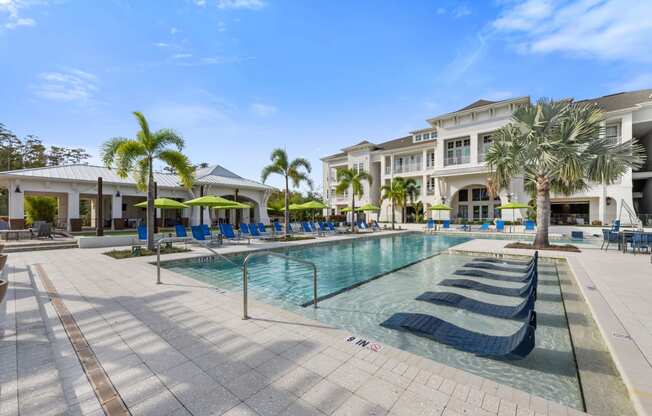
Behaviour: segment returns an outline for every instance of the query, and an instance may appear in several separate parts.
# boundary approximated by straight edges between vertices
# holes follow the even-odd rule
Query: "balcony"
[[[403,163],[405,164],[395,166],[394,172],[395,174],[400,173],[418,172],[422,170],[422,166],[421,162],[417,162],[415,163]]]
[[[447,158],[444,159],[444,166],[449,166],[466,164],[470,163],[470,158],[469,154],[464,156],[459,156],[455,157]]]

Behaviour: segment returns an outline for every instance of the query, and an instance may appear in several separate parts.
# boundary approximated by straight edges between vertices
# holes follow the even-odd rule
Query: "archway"
[[[478,184],[474,184],[465,186],[454,193],[450,199],[451,213],[451,218],[458,221],[478,222],[493,221],[494,218],[500,218],[500,212],[496,209],[501,203],[501,198],[497,195],[491,199],[486,185]]]

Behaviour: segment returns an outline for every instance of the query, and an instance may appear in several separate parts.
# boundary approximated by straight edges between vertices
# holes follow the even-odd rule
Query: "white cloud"
[[[196,5],[202,7],[206,5],[206,0],[193,0]]]
[[[187,59],[192,57],[192,54],[188,53],[178,53],[171,56],[170,55],[170,59],[178,60],[179,59]]]
[[[161,48],[166,48],[171,46],[170,44],[163,42],[156,42],[158,43],[154,43],[154,46]]]
[[[648,73],[644,73],[630,78],[626,81],[618,84],[613,84],[613,91],[628,91],[642,89],[652,88],[652,72]]]
[[[452,14],[454,18],[458,18],[466,16],[471,14],[471,9],[468,5],[464,4],[460,4],[452,10]]]
[[[262,8],[266,5],[265,1],[261,0],[217,0],[217,7],[221,9],[246,9],[257,10]]]
[[[255,114],[262,117],[266,117],[275,114],[279,110],[275,106],[258,102],[250,104],[250,110]]]
[[[648,53],[652,38],[652,1],[630,0],[575,0],[563,2],[559,0],[526,0],[507,6],[499,18],[493,22],[493,26],[497,31],[515,35],[516,49],[526,53],[542,53],[563,52],[585,57],[613,60],[652,61],[652,55]]]
[[[170,30],[170,34],[173,35],[174,35],[179,32],[179,29],[175,27],[172,27]]]
[[[484,35],[478,33],[470,45],[464,45],[459,49],[456,57],[450,62],[446,66],[441,73],[441,77],[444,82],[452,82],[459,81],[466,72],[485,56],[487,49],[487,41]]]
[[[88,102],[98,90],[98,80],[96,76],[87,72],[73,68],[67,68],[57,72],[45,72],[38,75],[39,82],[32,86],[32,91],[37,96],[49,100],[63,102]]]
[[[4,22],[5,23],[0,23],[5,28],[10,30],[19,27],[30,27],[36,25],[36,21],[32,18],[22,16],[20,11],[34,5],[44,3],[40,1],[16,0],[0,0],[0,17],[7,16]]]

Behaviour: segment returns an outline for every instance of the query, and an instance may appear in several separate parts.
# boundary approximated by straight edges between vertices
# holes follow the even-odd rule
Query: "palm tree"
[[[283,149],[277,148],[272,151],[270,159],[273,163],[263,168],[261,175],[261,179],[263,183],[267,180],[270,175],[274,173],[283,176],[285,181],[285,203],[284,220],[285,230],[284,235],[287,239],[287,231],[289,227],[289,200],[290,196],[289,185],[289,181],[292,180],[292,184],[296,188],[300,186],[301,182],[306,182],[312,189],[312,182],[308,175],[311,171],[311,166],[309,160],[300,157],[289,162],[287,152]],[[304,173],[301,168],[305,169]]]
[[[389,200],[391,203],[391,213],[392,229],[395,229],[395,205],[403,206],[405,194],[405,190],[403,186],[404,182],[401,178],[395,178],[388,185],[383,185],[380,189],[382,193],[381,197],[381,201]]]
[[[407,223],[407,208],[408,206],[407,201],[409,201],[409,206],[412,206],[420,192],[420,187],[417,183],[415,179],[411,178],[406,178],[408,179],[398,177],[393,180],[400,181],[404,192],[402,200],[403,200],[402,213],[402,221]]]
[[[513,121],[500,129],[494,134],[494,141],[488,150],[486,159],[490,168],[493,183],[501,189],[508,187],[511,179],[516,176],[523,176],[527,189],[536,192],[537,220],[537,231],[533,247],[544,248],[549,246],[548,230],[550,218],[550,192],[558,192],[566,195],[587,189],[589,180],[607,185],[618,179],[629,169],[641,166],[645,159],[644,149],[633,140],[621,143],[613,143],[605,134],[603,113],[595,104],[577,103],[568,100],[556,101],[541,98],[536,104],[518,109],[513,115]]]
[[[372,176],[367,172],[360,170],[346,168],[337,170],[337,175],[336,179],[338,183],[335,190],[337,194],[342,194],[351,187],[351,213],[352,217],[351,226],[351,231],[355,233],[355,223],[354,219],[355,211],[355,196],[357,195],[361,197],[363,194],[363,189],[362,182],[367,181],[371,186],[372,180]]]
[[[188,158],[181,152],[185,144],[183,138],[171,129],[162,129],[151,133],[147,120],[141,112],[133,112],[141,128],[134,139],[119,137],[113,138],[105,142],[102,147],[101,157],[105,165],[110,168],[114,163],[117,168],[117,174],[124,179],[133,171],[139,189],[147,192],[147,246],[149,250],[154,250],[154,163],[157,159],[174,170],[179,177],[183,186],[189,189],[192,187],[194,179],[194,171]]]

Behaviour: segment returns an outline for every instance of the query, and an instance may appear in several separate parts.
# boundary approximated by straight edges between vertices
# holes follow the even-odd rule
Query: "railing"
[[[470,156],[466,155],[468,156],[463,156],[447,158],[444,159],[444,166],[457,165],[470,163]]]
[[[313,272],[313,307],[317,308],[318,297],[317,294],[317,270],[316,265],[312,262],[295,258],[271,251],[257,251],[246,256],[243,265],[243,318],[244,320],[248,319],[248,263],[252,258],[265,255],[269,256],[273,256],[303,264],[312,268]]]
[[[405,173],[410,172],[421,171],[422,170],[422,166],[421,162],[416,162],[418,163],[409,163],[400,165],[396,165],[394,169],[394,173]]]
[[[177,242],[192,242],[192,238],[166,237],[167,238],[162,238],[156,241],[155,244],[157,248],[157,258],[156,262],[157,266],[157,279],[156,284],[161,284],[160,261],[160,252],[162,244],[167,244]],[[202,247],[210,251],[213,255],[221,258],[234,265],[239,268],[243,268],[224,255],[217,252],[207,245],[201,244]]]

